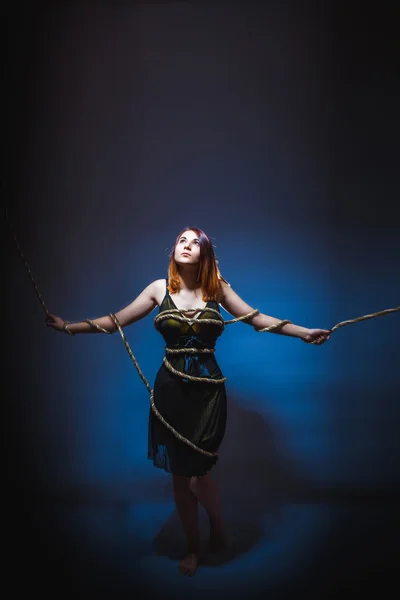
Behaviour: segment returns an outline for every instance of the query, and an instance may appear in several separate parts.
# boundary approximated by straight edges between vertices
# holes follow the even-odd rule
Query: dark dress
[[[156,376],[154,386],[154,404],[166,421],[183,436],[207,452],[217,452],[224,436],[226,424],[226,392],[224,383],[217,384],[191,381],[171,373],[163,363]],[[207,456],[192,448],[177,438],[150,409],[148,447],[148,458],[153,460],[155,466],[174,474],[186,476],[198,476],[205,475],[217,461],[217,457]],[[219,319],[216,314],[206,310],[210,308],[220,311],[217,301],[208,301],[201,313],[197,313],[193,324],[184,323],[172,318],[156,323],[156,327],[163,336],[168,348],[214,348],[216,340],[224,329],[215,324],[201,323],[204,318]],[[222,374],[213,354],[209,353],[189,354],[168,354],[167,359],[175,369],[196,377],[221,378]],[[177,308],[167,290],[160,308],[160,312]]]

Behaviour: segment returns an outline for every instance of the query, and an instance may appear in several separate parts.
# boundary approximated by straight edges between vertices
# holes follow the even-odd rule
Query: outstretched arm
[[[125,327],[145,317],[154,309],[157,304],[157,292],[160,286],[160,281],[165,287],[165,280],[155,280],[150,284],[126,307],[115,313],[121,327]],[[99,329],[87,322],[83,321],[74,323],[68,323],[68,329],[72,335],[79,333],[100,333]],[[116,325],[111,317],[107,315],[93,320],[92,323],[112,333],[117,330]],[[65,321],[59,317],[51,314],[47,320],[47,325],[58,331],[65,331]]]
[[[308,343],[314,342],[320,344],[326,341],[329,337],[330,331],[325,329],[311,329],[290,323],[282,325],[271,332],[299,338]],[[222,294],[220,302],[224,309],[235,317],[239,317],[255,310],[249,305],[228,285],[222,282]],[[280,323],[280,319],[261,313],[258,314],[243,321],[243,322],[253,326],[257,331]]]

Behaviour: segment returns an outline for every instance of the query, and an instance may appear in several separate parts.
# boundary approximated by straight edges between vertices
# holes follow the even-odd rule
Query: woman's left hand
[[[330,339],[331,330],[322,329],[308,329],[302,339],[305,343],[312,343],[315,345],[321,345]]]

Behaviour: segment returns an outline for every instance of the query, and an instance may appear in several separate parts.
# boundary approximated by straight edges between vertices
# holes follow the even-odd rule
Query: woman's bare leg
[[[217,552],[226,548],[226,540],[222,515],[220,499],[220,493],[218,485],[211,479],[210,472],[204,476],[194,477],[190,478],[190,488],[197,499],[207,512],[209,517],[210,525],[210,539],[208,548],[210,552]]]
[[[201,550],[201,544],[198,523],[198,501],[196,497],[192,492],[190,486],[190,478],[173,474],[173,484],[174,496],[178,514],[180,518],[188,543],[188,549],[187,554],[180,564],[179,569],[182,574],[192,576],[196,573],[198,567]]]

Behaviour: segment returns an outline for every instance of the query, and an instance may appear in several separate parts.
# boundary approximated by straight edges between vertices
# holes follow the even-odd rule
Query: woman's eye
[[[194,240],[191,242],[187,242],[187,240],[183,239],[182,239],[178,242],[181,244],[186,242],[187,243],[190,245],[191,243],[195,243],[196,245],[200,245],[199,241],[198,240]]]

